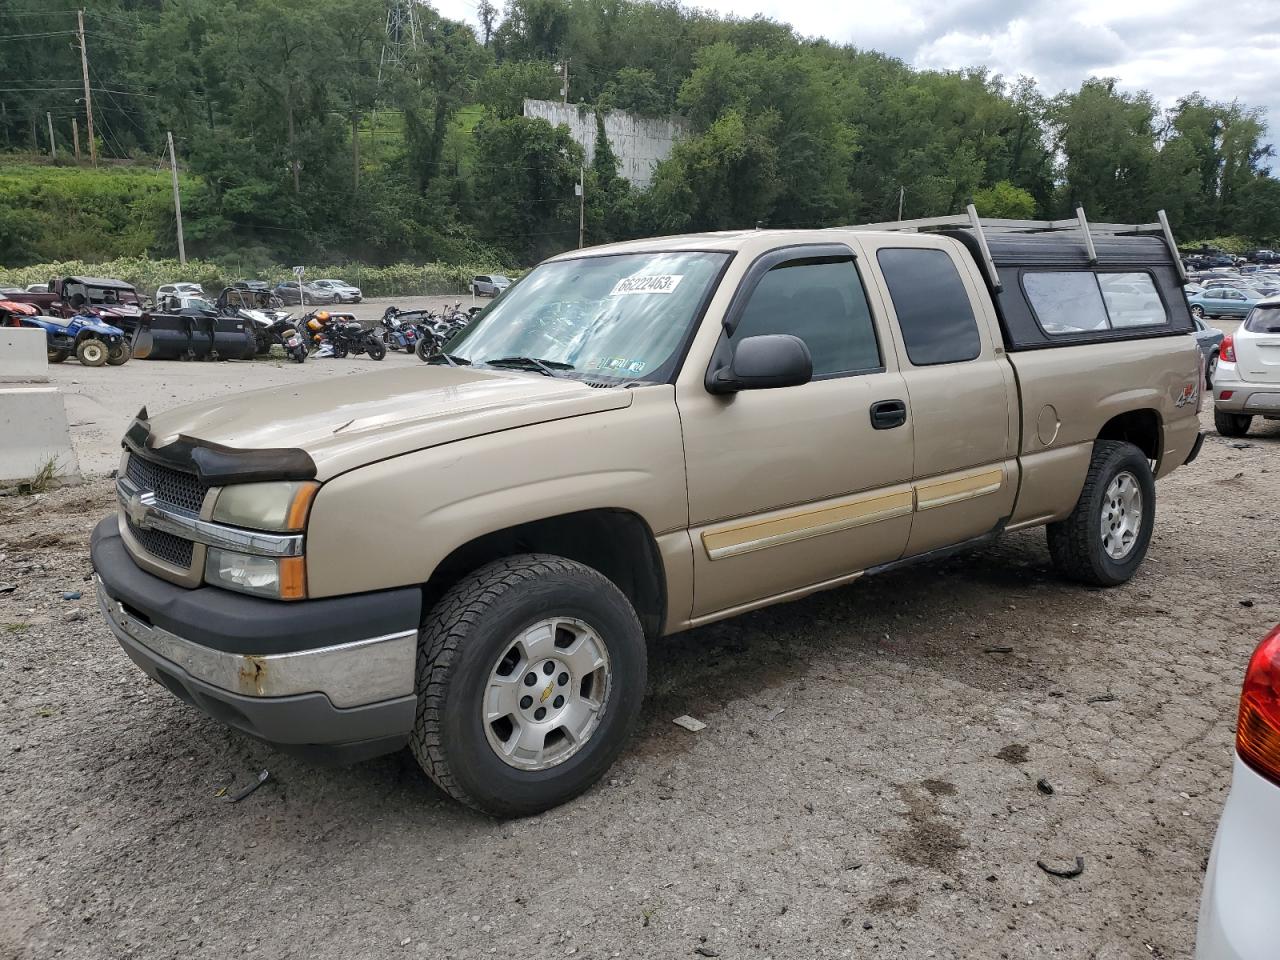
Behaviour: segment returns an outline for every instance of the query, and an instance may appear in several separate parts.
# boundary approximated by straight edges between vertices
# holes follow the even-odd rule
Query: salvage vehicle
[[[38,307],[43,315],[68,318],[80,313],[89,313],[112,325],[119,326],[131,333],[143,311],[142,300],[133,286],[120,280],[90,277],[68,277],[52,280],[37,292],[11,295],[11,299],[32,304]]]
[[[1193,317],[1194,329],[1194,335],[1205,359],[1205,387],[1212,390],[1213,382],[1220,356],[1221,345],[1225,337],[1224,332],[1220,329],[1210,326],[1202,319],[1198,317]]]
[[[1270,420],[1280,420],[1280,296],[1259,302],[1235,332],[1225,337],[1220,344],[1218,362],[1213,379],[1215,427],[1223,437],[1241,437],[1247,434],[1255,415]]]
[[[142,409],[124,437],[116,513],[96,526],[91,548],[101,606],[117,640],[141,669],[186,702],[236,729],[307,756],[350,761],[409,746],[427,774],[451,796],[493,816],[527,816],[578,796],[608,771],[639,719],[650,640],[903,566],[990,544],[1006,532],[1046,526],[1052,560],[1066,577],[1110,588],[1133,578],[1147,552],[1155,519],[1156,481],[1197,457],[1204,368],[1180,285],[1185,279],[1167,223],[1133,225],[983,221],[970,216],[827,230],[757,230],[659,238],[573,251],[546,260],[489,307],[425,365],[308,383],[154,414]],[[1113,281],[1151,294],[1111,296]]]
[[[310,282],[309,286],[326,289],[334,293],[336,298],[335,302],[342,303],[359,303],[362,299],[362,291],[358,287],[337,279],[319,279]]]
[[[123,329],[105,323],[91,313],[73,315],[70,319],[38,315],[21,317],[20,326],[45,330],[47,341],[48,363],[62,363],[73,354],[83,366],[98,367],[108,364],[116,367],[127,363],[131,357],[130,346]]]
[[[1192,315],[1197,318],[1214,317],[1245,317],[1264,296],[1261,292],[1248,285],[1235,286],[1210,285],[1203,290],[1186,298]]]
[[[1276,890],[1280,888],[1280,833],[1275,826],[1280,817],[1280,627],[1274,628],[1255,649],[1247,667],[1240,695],[1231,786],[1213,843],[1205,875],[1197,931],[1195,960],[1271,960],[1280,941],[1280,918],[1274,908]]]

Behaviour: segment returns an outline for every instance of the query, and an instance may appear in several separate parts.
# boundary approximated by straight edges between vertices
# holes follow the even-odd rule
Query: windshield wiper
[[[466,365],[471,365],[471,361],[466,358],[441,352],[430,355],[426,361],[427,364],[434,364],[441,360],[447,363],[451,366]]]
[[[536,370],[547,376],[554,377],[562,376],[557,371],[574,370],[574,365],[565,362],[520,356],[511,356],[484,361],[485,365],[499,367],[505,366]]]

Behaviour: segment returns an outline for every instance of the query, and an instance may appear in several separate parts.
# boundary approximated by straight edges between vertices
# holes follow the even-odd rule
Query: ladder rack
[[[1180,279],[1185,284],[1188,279],[1165,210],[1157,211],[1157,221],[1143,224],[1089,223],[1082,206],[1076,206],[1076,217],[1063,220],[1022,220],[981,218],[973,204],[968,204],[965,214],[858,225],[842,228],[894,232],[927,232],[945,229],[962,229],[972,231],[982,252],[985,271],[994,289],[1001,290],[1001,284],[987,242],[987,234],[1034,234],[1071,231],[1080,233],[1091,265],[1099,262],[1093,236],[1131,236],[1152,235],[1161,236],[1168,247]]]

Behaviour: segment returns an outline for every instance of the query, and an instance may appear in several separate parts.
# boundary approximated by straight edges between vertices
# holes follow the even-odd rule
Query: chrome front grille
[[[153,463],[131,453],[126,466],[126,476],[140,489],[153,491],[158,504],[174,507],[199,515],[210,485],[201,482],[197,475]]]
[[[126,522],[131,535],[145,551],[164,563],[186,570],[192,567],[194,545],[193,542],[163,531],[149,529],[136,526],[132,521],[126,518]]]

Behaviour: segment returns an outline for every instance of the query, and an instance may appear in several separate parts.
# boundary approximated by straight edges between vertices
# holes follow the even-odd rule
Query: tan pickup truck
[[[123,649],[152,679],[221,722],[297,753],[349,761],[409,746],[429,775],[451,796],[497,816],[526,815],[575,797],[609,769],[637,720],[646,686],[646,641],[905,564],[988,543],[1004,532],[1045,525],[1053,560],[1066,576],[1103,587],[1127,582],[1146,554],[1154,522],[1155,482],[1197,455],[1203,374],[1169,233],[1083,223],[985,223],[965,217],[882,228],[738,232],[672,237],[576,251],[547,260],[506,291],[426,365],[283,388],[138,417],[124,439],[117,513],[97,526],[91,546],[102,608]]]

